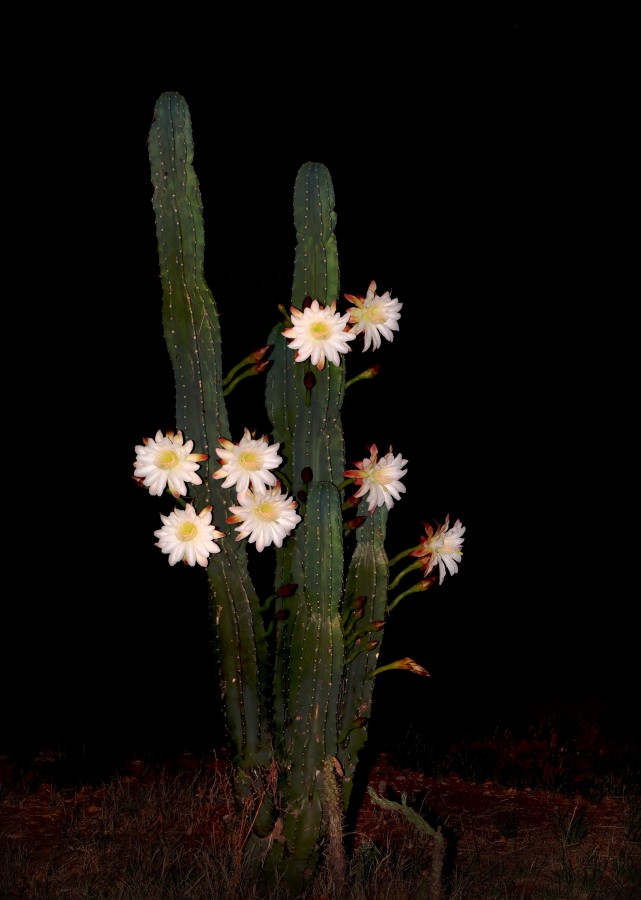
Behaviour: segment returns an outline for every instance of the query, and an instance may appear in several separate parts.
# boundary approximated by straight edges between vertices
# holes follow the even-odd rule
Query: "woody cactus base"
[[[388,512],[402,497],[408,461],[391,448],[381,455],[373,443],[368,456],[347,467],[341,413],[345,390],[356,381],[374,378],[380,366],[371,365],[346,381],[346,356],[362,342],[362,352],[374,352],[398,331],[402,304],[371,282],[365,296],[343,294],[348,304],[341,313],[333,183],[325,165],[313,161],[302,165],[295,179],[293,208],[296,237],[290,310],[279,303],[276,322],[264,345],[225,373],[218,310],[203,275],[204,233],[202,200],[193,164],[194,149],[189,109],[182,95],[169,91],[158,98],[148,142],[163,300],[164,335],[173,366],[176,392],[176,431],[158,432],[137,446],[133,478],[154,497],[172,496],[175,508],[162,514],[156,542],[171,567],[178,563],[206,567],[228,735],[233,754],[237,803],[253,825],[246,847],[247,861],[299,892],[312,883],[324,853],[336,860],[343,816],[348,812],[359,755],[367,739],[375,679],[387,670],[406,670],[426,677],[429,673],[413,659],[405,658],[377,667],[386,617],[405,595],[426,590],[458,567],[465,528],[459,523],[428,526],[419,542],[390,562],[384,550]],[[265,404],[273,434],[257,436],[248,421],[242,435],[231,435],[227,407],[236,385],[249,376],[265,383]],[[248,555],[257,566],[268,546],[270,594],[259,593],[249,573]],[[389,570],[407,556],[415,558],[391,580]],[[398,586],[414,572],[419,576],[405,591]],[[340,866],[333,864],[334,878],[340,880]]]

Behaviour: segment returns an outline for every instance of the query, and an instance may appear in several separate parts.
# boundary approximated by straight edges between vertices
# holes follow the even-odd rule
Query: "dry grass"
[[[495,739],[493,760],[483,742],[451,749],[420,763],[382,753],[371,767],[368,782],[378,796],[388,798],[387,808],[379,807],[365,794],[351,833],[345,835],[348,857],[344,876],[337,880],[333,870],[321,871],[309,898],[350,900],[493,900],[553,900],[629,900],[641,896],[641,766],[637,750],[622,759],[610,756],[611,768],[593,765],[588,779],[584,757],[577,756],[580,792],[568,768],[563,774],[564,786],[526,782],[515,770],[514,753]],[[132,760],[110,777],[73,783],[56,777],[65,761],[48,752],[20,767],[5,757],[0,766],[0,898],[30,900],[235,900],[289,897],[283,888],[260,889],[243,860],[252,824],[243,810],[235,811],[227,761],[214,754],[196,760],[187,754],[166,763]],[[432,829],[445,836],[445,858],[436,859]],[[417,812],[430,827],[416,828]],[[436,885],[433,876],[435,864],[442,876]]]

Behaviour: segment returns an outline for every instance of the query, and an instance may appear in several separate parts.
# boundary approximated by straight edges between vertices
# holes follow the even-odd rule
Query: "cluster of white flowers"
[[[222,488],[236,488],[238,505],[230,505],[226,524],[237,524],[238,540],[246,538],[260,552],[272,543],[278,548],[301,520],[295,500],[281,491],[280,483],[273,471],[284,461],[278,453],[280,443],[270,444],[266,435],[256,440],[246,427],[242,439],[237,444],[224,437],[219,438],[220,448],[215,449],[221,466],[211,477],[223,480]],[[325,307],[315,299],[302,310],[291,306],[292,326],[282,332],[296,352],[295,362],[309,360],[320,372],[328,361],[338,366],[344,353],[350,350],[349,343],[362,333],[364,337],[364,350],[380,348],[382,336],[391,341],[398,326],[402,305],[387,292],[380,296],[376,294],[376,282],[371,281],[366,296],[343,295],[355,307],[343,315],[336,313],[336,301]],[[203,483],[196,471],[206,454],[193,453],[193,441],[184,442],[182,433],[169,431],[164,435],[159,430],[154,438],[146,438],[135,449],[134,477],[154,495],[161,496],[166,489],[176,498],[187,495],[187,483],[198,485]],[[208,506],[198,514],[190,502],[182,509],[177,508],[167,516],[160,515],[164,526],[155,533],[158,547],[167,555],[172,566],[180,560],[190,565],[207,566],[209,555],[221,551],[215,541],[226,535],[212,524],[212,507]],[[355,463],[356,468],[345,472],[359,487],[354,497],[369,495],[369,513],[384,504],[390,509],[405,489],[400,479],[406,474],[406,460],[391,450],[379,460],[376,445],[371,445],[370,457]],[[455,556],[442,548],[439,554],[433,548],[432,567],[444,557],[451,572]],[[449,542],[459,536],[455,529],[450,535]],[[444,538],[440,530],[433,540]]]
[[[221,468],[212,476],[217,479],[224,478],[222,487],[236,487],[238,505],[229,506],[232,515],[226,518],[226,524],[240,523],[236,529],[238,533],[236,541],[247,537],[250,543],[254,543],[259,552],[271,544],[281,548],[284,539],[302,519],[294,510],[298,507],[297,502],[280,491],[280,483],[272,471],[282,462],[282,457],[278,455],[279,443],[270,445],[266,435],[259,440],[252,439],[249,430],[245,428],[243,437],[237,445],[225,438],[218,438],[223,448],[215,450],[222,461]]]
[[[363,353],[371,347],[375,350],[381,346],[381,336],[392,342],[393,332],[399,329],[398,322],[402,305],[397,299],[392,299],[388,290],[382,296],[376,295],[377,283],[371,280],[365,299],[359,295],[343,294],[354,307],[342,315],[336,312],[336,300],[326,307],[314,300],[302,310],[291,306],[292,326],[281,333],[290,340],[289,348],[297,351],[295,359],[299,363],[308,359],[321,371],[327,359],[336,366],[340,365],[340,355],[350,351],[348,344],[360,334],[364,336]]]
[[[243,437],[237,445],[225,438],[218,438],[222,448],[216,451],[222,462],[219,470],[212,476],[216,479],[224,478],[222,487],[236,486],[238,505],[229,507],[233,515],[226,519],[226,523],[239,523],[237,540],[247,537],[259,552],[273,543],[278,547],[302,518],[294,511],[298,503],[280,492],[280,483],[272,471],[283,461],[278,452],[279,444],[270,445],[266,436],[259,440],[254,439],[246,428]],[[207,458],[207,454],[193,454],[193,441],[183,444],[182,432],[169,432],[164,436],[159,430],[154,439],[145,438],[142,445],[136,446],[137,457],[134,466],[134,477],[154,495],[160,496],[167,488],[174,497],[187,495],[186,483],[203,484],[196,471],[199,462]],[[164,526],[155,532],[158,547],[167,555],[172,566],[181,561],[191,566],[207,566],[209,555],[221,551],[215,541],[225,535],[212,524],[212,506],[207,506],[198,515],[190,502],[183,509],[177,508],[167,516],[160,515]]]
[[[184,442],[182,432],[168,431],[165,436],[159,429],[154,438],[143,438],[143,444],[135,446],[134,478],[149,490],[150,495],[161,496],[166,489],[176,498],[187,495],[186,483],[201,485],[203,481],[196,471],[200,462],[208,458],[207,454],[192,453],[193,441]],[[172,567],[181,560],[191,566],[207,566],[210,554],[221,551],[214,540],[225,536],[212,523],[212,506],[205,507],[198,515],[191,503],[187,503],[184,509],[176,508],[168,516],[160,515],[164,527],[154,532],[158,539],[156,546],[169,556],[168,562]]]

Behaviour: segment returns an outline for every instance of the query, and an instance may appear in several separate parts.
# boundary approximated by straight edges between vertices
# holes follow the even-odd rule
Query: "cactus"
[[[358,474],[377,463],[376,448],[357,470],[347,470],[341,412],[346,386],[346,354],[327,359],[303,358],[293,350],[294,321],[283,307],[264,347],[243,359],[226,377],[222,369],[222,339],[216,303],[204,279],[204,226],[202,201],[193,163],[194,150],[189,106],[180,94],[168,91],[158,98],[148,142],[163,300],[163,326],[176,384],[176,430],[139,446],[134,479],[157,494],[164,485],[182,507],[182,542],[163,537],[179,520],[164,516],[158,544],[171,558],[206,567],[228,736],[232,752],[238,809],[251,810],[252,836],[246,847],[247,861],[296,890],[304,890],[316,874],[332,826],[330,845],[336,859],[336,821],[348,812],[359,755],[366,741],[374,681],[383,670],[402,669],[427,676],[421,665],[408,658],[377,668],[383,628],[390,609],[406,594],[432,586],[430,571],[437,565],[455,573],[464,529],[442,526],[396,557],[394,565],[409,554],[417,558],[391,584],[420,568],[424,577],[390,602],[390,564],[384,547],[390,495],[374,504]],[[295,254],[290,313],[299,322],[304,309],[335,310],[340,297],[334,190],[330,173],[322,163],[302,164],[294,184]],[[238,380],[265,372],[265,407],[272,431],[270,451],[281,466],[259,486],[253,481],[237,494],[221,480],[222,461],[233,449],[227,405]],[[256,532],[249,533],[241,504],[252,492],[257,499],[274,496],[289,515],[286,533],[275,540],[270,595],[262,596],[249,575],[248,554],[263,551]],[[358,336],[352,317],[340,336],[345,342]],[[216,530],[240,522],[237,533]],[[372,377],[379,367],[372,367],[356,377]],[[187,552],[192,535],[205,536]],[[170,453],[161,464],[154,453]],[[164,476],[176,465],[174,481]]]

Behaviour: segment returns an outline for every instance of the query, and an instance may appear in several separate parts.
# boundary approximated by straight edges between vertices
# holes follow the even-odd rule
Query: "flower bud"
[[[417,664],[415,660],[409,657],[405,657],[397,661],[396,668],[403,669],[422,676],[430,677],[430,673],[423,667]]]
[[[359,527],[366,521],[367,517],[365,516],[356,516],[347,520],[345,524],[348,530],[355,530]]]
[[[422,592],[427,590],[435,584],[437,580],[437,576],[431,576],[422,580],[421,580],[417,586],[416,590]]]
[[[253,358],[255,362],[259,362],[265,355],[270,348],[271,345],[266,345],[256,350],[251,355],[250,353],[250,358]]]

